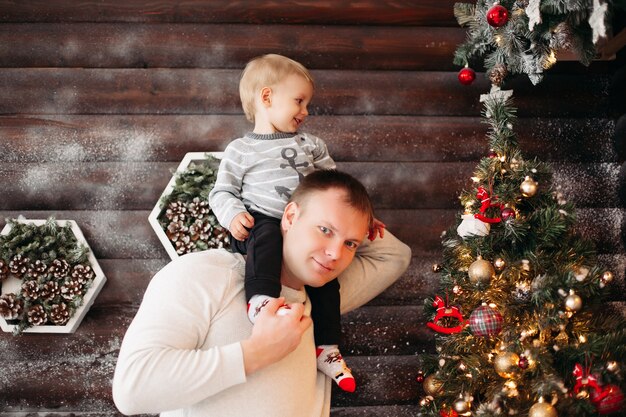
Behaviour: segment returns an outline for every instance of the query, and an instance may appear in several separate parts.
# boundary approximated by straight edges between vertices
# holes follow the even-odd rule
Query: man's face
[[[350,264],[358,247],[362,242],[368,231],[368,216],[344,202],[345,191],[336,189],[310,193],[300,207],[294,202],[287,205],[282,220],[282,227],[284,231],[283,262],[281,281],[284,285],[298,289],[305,285],[319,287],[336,278]]]

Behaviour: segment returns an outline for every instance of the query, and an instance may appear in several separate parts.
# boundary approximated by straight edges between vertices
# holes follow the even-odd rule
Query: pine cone
[[[19,317],[23,310],[24,305],[22,300],[17,298],[15,294],[11,293],[1,295],[0,300],[0,316],[4,318],[9,320],[16,319]]]
[[[64,283],[61,287],[60,292],[61,290],[61,295],[64,299],[68,301],[72,301],[76,297],[82,296],[83,285],[79,282],[75,280],[71,279]]]
[[[572,28],[569,24],[565,22],[561,22],[555,27],[554,32],[554,37],[556,44],[556,49],[568,50],[572,48],[573,44],[573,33]]]
[[[20,254],[16,254],[11,260],[9,264],[10,273],[14,274],[17,278],[21,278],[28,270],[28,265],[30,261],[29,259],[24,257]]]
[[[203,219],[209,212],[209,205],[207,201],[203,200],[196,196],[188,206],[189,214],[193,217],[197,219]]]
[[[516,3],[519,8],[526,8],[529,4],[529,0],[517,0]]]
[[[79,264],[75,265],[72,271],[71,276],[75,281],[79,282],[83,286],[88,283],[92,281],[96,274],[92,270],[90,265],[85,265]]]
[[[40,292],[40,298],[43,300],[52,300],[60,294],[60,287],[56,281],[48,281],[41,287]]]
[[[489,72],[488,76],[490,80],[493,85],[500,86],[508,74],[507,66],[503,64],[496,64]]]
[[[70,264],[64,259],[54,259],[49,267],[48,272],[52,274],[56,279],[64,278],[69,275],[70,269]]]
[[[36,260],[35,262],[28,265],[28,269],[25,275],[26,275],[34,279],[36,279],[40,277],[46,272],[48,268],[46,264],[40,260]]]
[[[195,242],[191,240],[191,238],[187,235],[185,235],[175,241],[174,244],[177,253],[180,255],[193,252],[196,247]]]
[[[192,241],[196,241],[197,240],[202,239],[203,234],[204,224],[202,220],[198,219],[196,220],[195,220],[193,224],[189,226],[189,235]]]
[[[7,279],[9,275],[9,268],[7,264],[4,260],[0,259],[0,282],[1,282]]]
[[[38,282],[35,280],[25,281],[22,285],[22,294],[25,299],[30,300],[37,300],[40,296],[40,288]]]
[[[59,304],[55,304],[51,306],[50,315],[50,321],[56,325],[62,325],[66,324],[69,320],[70,316],[70,312],[68,307],[66,303],[61,303]]]
[[[167,218],[173,222],[184,221],[186,218],[187,209],[184,203],[176,201],[169,204],[165,214],[166,218]]]
[[[227,230],[221,227],[215,227],[212,232],[212,236],[209,242],[209,247],[214,248],[221,248],[229,246],[229,235]]]
[[[31,325],[36,326],[44,324],[47,320],[47,316],[44,307],[39,304],[31,306],[27,313],[28,321]]]
[[[168,225],[166,232],[166,236],[167,235],[170,241],[174,242],[186,236],[189,230],[187,226],[186,227],[182,221],[178,221],[172,222]]]

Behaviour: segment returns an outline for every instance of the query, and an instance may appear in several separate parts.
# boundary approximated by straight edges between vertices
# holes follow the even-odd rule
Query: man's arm
[[[383,238],[379,238],[373,241],[365,240],[359,248],[353,261],[345,271],[339,276],[341,300],[341,314],[345,313],[363,305],[382,292],[397,280],[406,271],[411,259],[411,249],[386,230]]]

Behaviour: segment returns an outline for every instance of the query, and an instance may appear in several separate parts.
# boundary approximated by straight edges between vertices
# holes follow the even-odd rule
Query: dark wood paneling
[[[251,58],[267,53],[278,52],[300,62],[310,69],[405,70],[459,70],[451,61],[455,47],[465,39],[465,31],[461,28],[379,27],[349,26],[269,25],[128,24],[5,24],[0,26],[0,67],[45,67],[132,68],[164,67],[171,68],[228,68],[241,70]],[[101,45],[99,53],[93,54],[94,45]]]
[[[310,0],[270,2],[231,0],[216,0],[206,1],[190,0],[173,3],[169,1],[139,0],[129,0],[122,2],[114,0],[86,1],[63,1],[31,0],[27,2],[19,2],[4,0],[0,2],[0,21],[9,22],[186,22],[211,23],[233,22],[254,23],[305,23],[375,25],[425,25],[430,26],[457,25],[453,15],[454,0],[419,0],[421,1],[362,0],[358,2],[337,2]]]
[[[241,115],[202,115],[172,116],[63,115],[59,116],[0,116],[0,162],[44,162],[161,161],[178,162],[189,152],[223,150],[230,141],[251,130],[253,126]],[[367,115],[363,116],[314,116],[306,120],[305,130],[324,139],[335,160],[341,162],[409,161],[420,162],[478,162],[488,151],[487,126],[477,117],[461,117],[385,116]],[[616,162],[619,157],[611,144],[614,122],[603,118],[564,119],[523,118],[516,121],[515,130],[522,150],[527,158],[539,157],[545,161],[590,162]]]
[[[0,105],[0,114],[241,114],[237,87],[239,70],[166,69],[56,69],[2,69],[2,85],[10,87]],[[310,110],[312,114],[335,114],[420,115],[479,116],[481,107],[477,97],[488,90],[488,81],[481,76],[470,86],[461,86],[453,72],[356,71],[316,70],[312,72],[319,89]],[[510,84],[515,91],[520,116],[564,117],[603,117],[607,109],[607,99],[603,92],[608,82],[608,76],[575,75],[564,74],[546,77],[549,81],[533,87],[527,79],[516,79]]]
[[[379,417],[415,417],[419,411],[419,407],[415,404],[402,406],[397,405],[379,406],[346,407],[341,408],[337,407],[331,408],[331,415],[334,417],[370,417],[374,416]]]
[[[155,206],[178,164],[163,162],[99,162],[95,163],[51,163],[39,164],[5,163],[0,166],[0,178],[5,184],[4,191],[15,198],[0,200],[0,210],[49,210],[53,209],[76,210],[150,210]],[[376,207],[382,209],[445,209],[458,207],[458,194],[461,189],[473,187],[469,180],[477,164],[473,163],[353,162],[339,162],[336,167],[353,175],[364,183],[372,197]],[[555,165],[555,183],[565,197],[581,207],[616,207],[620,204],[618,196],[620,164],[616,163],[588,164],[572,164],[560,163]]]

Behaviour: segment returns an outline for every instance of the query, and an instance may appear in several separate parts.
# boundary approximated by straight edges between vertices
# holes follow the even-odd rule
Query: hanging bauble
[[[524,370],[529,368],[529,361],[527,357],[523,355],[520,355],[519,358],[518,364],[519,368]]]
[[[581,389],[577,394],[576,392],[575,397],[578,399],[584,400],[589,398],[589,393],[586,389]]]
[[[440,272],[442,268],[440,264],[435,263],[435,264],[432,265],[432,271],[436,273]]]
[[[442,417],[458,417],[458,413],[455,410],[450,407],[444,407],[439,411],[439,415]]]
[[[458,307],[454,306],[448,306],[441,296],[437,295],[433,301],[433,307],[436,307],[436,314],[433,320],[427,323],[428,327],[440,333],[449,334],[457,333],[461,332],[468,322],[463,317]],[[438,324],[439,321],[444,318],[455,318],[459,323],[455,326],[443,326]]]
[[[462,414],[460,415],[464,415],[469,412],[470,412],[471,408],[471,402],[470,402],[462,396],[460,396],[453,404],[452,408],[458,413]]]
[[[582,301],[581,297],[577,295],[574,291],[575,290],[570,290],[570,291],[569,295],[565,298],[565,307],[567,311],[573,311],[571,312],[579,311],[582,307]]]
[[[619,365],[617,361],[608,361],[606,365],[606,369],[610,372],[615,372],[619,369]]]
[[[496,151],[492,149],[490,149],[487,155],[490,159],[496,158],[498,155]]]
[[[416,377],[416,381],[419,383],[423,383],[425,378],[423,372],[421,371],[419,371]]]
[[[506,221],[508,220],[512,220],[516,218],[515,210],[509,207],[504,207],[501,212],[501,216],[502,220]]]
[[[622,410],[624,396],[619,386],[611,384],[603,385],[601,392],[590,391],[590,398],[596,407],[597,410],[600,415],[605,415],[615,413]]]
[[[478,259],[471,264],[468,270],[468,274],[470,282],[477,285],[483,285],[488,284],[495,275],[495,270],[492,264],[488,261],[484,260],[479,256]]]
[[[556,410],[551,404],[544,402],[541,399],[540,402],[534,404],[529,410],[528,417],[558,417]]]
[[[508,10],[504,7],[498,4],[496,4],[488,10],[487,15],[487,20],[489,24],[493,27],[499,27],[503,26],[507,23],[509,18],[508,14]]]
[[[477,308],[471,313],[469,321],[470,321],[470,328],[473,334],[477,336],[486,337],[493,336],[499,334],[502,329],[503,323],[503,317],[497,310],[485,304],[483,304]]]
[[[494,367],[497,374],[504,378],[510,378],[520,369],[518,364],[520,359],[516,353],[512,352],[499,352],[494,359]]]
[[[527,281],[519,281],[515,283],[515,289],[511,291],[513,295],[518,301],[525,302],[530,301],[532,294],[532,290],[531,283]]]
[[[531,197],[535,195],[537,191],[538,185],[538,183],[533,180],[530,176],[526,176],[524,181],[522,182],[520,186],[520,190],[523,196],[526,197]]]
[[[496,271],[501,272],[506,266],[506,261],[502,258],[496,258],[494,261],[494,266]]]
[[[488,71],[488,75],[489,79],[493,85],[500,86],[508,74],[508,70],[505,64],[496,64],[492,69]]]
[[[601,283],[602,283],[605,285],[609,283],[613,280],[614,277],[611,271],[605,271],[602,275],[600,279]]]
[[[440,393],[443,385],[442,381],[436,378],[435,374],[431,374],[424,379],[423,386],[425,393],[434,397]]]
[[[466,68],[461,69],[458,74],[458,79],[460,83],[464,85],[468,85],[472,84],[476,77],[476,74],[474,70],[468,67],[464,67]]]

